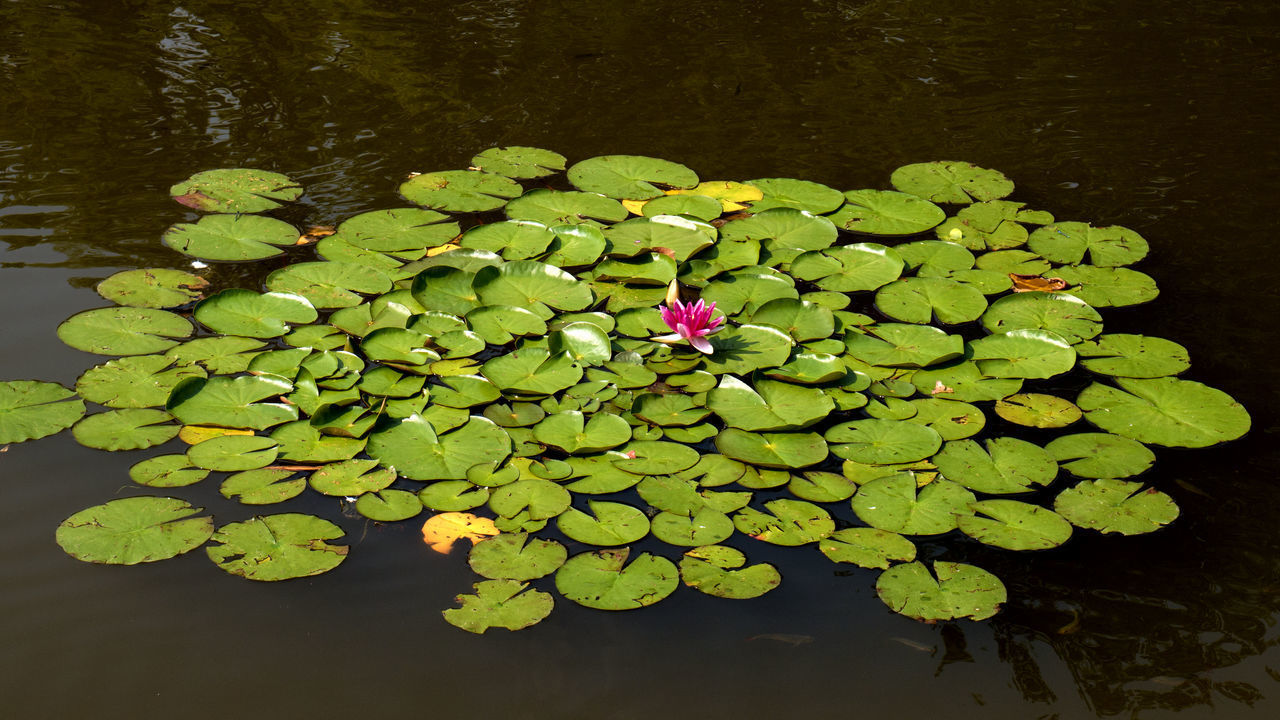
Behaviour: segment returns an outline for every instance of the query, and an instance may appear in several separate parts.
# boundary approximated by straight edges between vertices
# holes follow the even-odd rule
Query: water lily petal
[[[690,344],[696,349],[705,354],[711,354],[714,352],[714,348],[709,341],[702,337],[691,337],[689,340]]]

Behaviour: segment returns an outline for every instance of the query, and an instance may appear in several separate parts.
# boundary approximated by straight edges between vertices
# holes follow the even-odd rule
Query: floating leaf
[[[184,453],[183,455],[160,455],[141,461],[130,468],[129,475],[132,480],[140,485],[155,487],[180,487],[194,484],[202,480],[209,474],[209,470],[192,466]]]
[[[936,327],[894,323],[880,323],[868,328],[863,334],[851,333],[846,336],[846,347],[850,355],[869,364],[891,367],[924,367],[944,362],[961,356],[964,349],[963,339],[958,335],[950,335]]]
[[[217,544],[207,547],[209,558],[226,572],[252,580],[265,581],[278,581],[321,574],[334,568],[346,558],[349,547],[325,542],[344,536],[341,528],[331,522],[309,515],[289,513],[256,517],[243,522],[232,523],[222,526],[213,534],[212,541]]]
[[[178,345],[179,339],[189,337],[194,329],[186,318],[168,311],[146,308],[114,307],[83,311],[73,316],[58,326],[57,333],[60,340],[78,350],[103,355],[144,355],[163,352]]]
[[[56,383],[26,380],[0,382],[0,445],[47,437],[71,426],[85,414],[85,405],[72,391]]]
[[[645,200],[661,196],[664,192],[657,185],[673,188],[691,188],[698,183],[697,175],[690,169],[677,163],[643,156],[613,155],[590,158],[575,164],[567,170],[568,180],[581,190],[620,199]]]
[[[216,377],[208,379],[192,378],[181,382],[172,393],[165,408],[185,425],[212,425],[224,427],[262,430],[286,422],[298,419],[297,407],[281,403],[268,403],[263,400],[288,394],[293,388],[293,384],[279,376],[264,376]]]
[[[1092,338],[1102,331],[1101,316],[1093,308],[1074,296],[1057,293],[1024,293],[1003,297],[992,304],[982,318],[983,326],[992,333],[1003,333],[1018,329],[1045,330],[1058,335],[1071,344]]]
[[[269,437],[236,435],[229,435],[209,439],[192,446],[187,452],[188,461],[194,466],[210,470],[233,472],[251,470],[264,467],[274,462],[278,455],[277,442]]]
[[[896,169],[891,176],[891,183],[897,189],[935,202],[956,203],[997,200],[1013,193],[1014,184],[1000,172],[979,167],[970,163],[954,161],[936,161],[907,165]]]
[[[1064,281],[1073,287],[1067,291],[1095,307],[1121,307],[1149,302],[1157,297],[1158,289],[1154,280],[1146,274],[1125,268],[1110,268],[1086,266],[1061,267],[1055,272]]]
[[[489,148],[472,158],[471,165],[481,170],[517,179],[528,179],[544,177],[565,169],[566,158],[558,153],[538,148],[521,146],[510,146]]]
[[[191,208],[208,212],[225,213],[256,213],[276,209],[284,203],[296,200],[303,192],[302,187],[283,174],[257,169],[216,169],[199,172],[170,188],[169,193],[177,202]]]
[[[687,585],[709,595],[732,599],[746,599],[758,597],[775,588],[780,584],[782,578],[774,566],[762,563],[743,568],[746,558],[744,554],[733,548],[722,546],[704,546],[687,551],[681,559],[679,566],[682,580]]]
[[[1177,375],[1189,368],[1190,362],[1187,350],[1182,346],[1171,341],[1156,337],[1128,334],[1104,334],[1091,341],[1080,343],[1076,348],[1083,366],[1092,372],[1104,375],[1135,378],[1153,378]]]
[[[1087,223],[1079,222],[1058,222],[1040,228],[1031,234],[1028,241],[1028,248],[1051,262],[1072,265],[1082,263],[1087,252],[1090,265],[1101,267],[1117,267],[1131,264],[1145,257],[1149,248],[1145,239],[1130,229],[1118,226],[1096,228]]]
[[[511,219],[533,220],[548,226],[588,224],[599,226],[601,222],[616,222],[627,218],[627,211],[618,201],[593,192],[565,192],[539,188],[508,202],[504,210]],[[597,257],[604,244],[603,237],[588,232],[583,234],[556,233],[562,237],[563,248],[552,245],[553,257],[559,256],[572,261],[559,263],[569,266],[588,263],[592,260],[581,260],[589,253],[584,249],[588,245],[594,245],[594,238],[599,237],[599,248],[596,252]]]
[[[174,225],[167,230],[161,239],[165,245],[183,254],[204,260],[230,262],[258,260],[276,257],[284,253],[280,248],[294,245],[298,236],[297,229],[285,222],[272,218],[253,215],[208,215],[193,224],[187,223]]]
[[[237,473],[230,476],[220,486],[219,491],[223,496],[247,505],[261,505],[278,503],[295,497],[306,489],[307,482],[305,477],[294,477],[295,471],[276,468],[262,468]]]
[[[390,277],[378,269],[349,262],[313,262],[309,263],[296,263],[272,272],[265,280],[266,287],[275,293],[288,293],[306,298],[316,308],[354,307],[362,302],[361,294],[383,293],[391,290],[392,282]],[[234,334],[249,334],[242,331]]]
[[[589,514],[571,507],[557,517],[557,528],[571,539],[588,544],[605,546],[624,545],[637,541],[648,535],[650,526],[648,519],[641,510],[627,504],[588,500]]]
[[[123,306],[163,309],[184,305],[201,297],[201,291],[209,285],[208,281],[197,275],[178,270],[154,268],[121,271],[107,278],[97,285],[96,290],[102,297]]]
[[[944,324],[955,324],[972,321],[980,317],[987,307],[987,301],[977,289],[949,279],[929,277],[913,277],[899,279],[880,288],[875,295],[876,308],[891,318],[910,323],[927,324],[935,317]]]
[[[757,188],[764,194],[761,199],[750,202],[752,213],[762,213],[773,208],[790,208],[806,211],[816,215],[826,214],[838,208],[843,202],[843,195],[837,190],[815,182],[786,178],[764,178],[747,181],[747,185]]]
[[[163,406],[173,389],[183,380],[190,377],[205,378],[206,372],[198,366],[178,364],[174,358],[158,355],[144,355],[117,359],[88,370],[76,382],[76,392],[85,399],[111,408],[135,408]]]
[[[932,460],[945,477],[975,491],[991,494],[1021,493],[1032,489],[1033,485],[1047,486],[1057,475],[1057,464],[1049,453],[1033,443],[1010,437],[998,437],[985,441],[986,450],[975,441],[967,440],[949,441]]]
[[[833,533],[820,541],[819,548],[828,558],[836,562],[856,564],[861,567],[875,569],[887,569],[892,561],[909,562],[916,558],[916,547],[911,541],[899,534],[875,528],[847,528]]]
[[[418,205],[449,212],[482,212],[502,208],[509,199],[519,197],[524,192],[519,184],[508,178],[498,174],[465,170],[426,173],[414,176],[400,186],[399,191],[409,201]]]
[[[902,421],[881,419],[866,419],[838,424],[827,430],[825,436],[827,440],[837,445],[832,449],[839,457],[869,464],[881,464],[913,462],[933,455],[943,443],[939,433],[926,425]]]
[[[511,580],[487,580],[474,584],[475,595],[458,595],[455,599],[462,607],[444,610],[442,614],[447,622],[469,632],[480,634],[493,627],[500,627],[513,631],[534,625],[549,615],[553,608],[554,602],[551,594],[527,588],[527,584]]]
[[[1044,447],[1064,469],[1079,477],[1094,478],[1122,478],[1140,474],[1149,468],[1155,460],[1155,454],[1136,440],[1107,433],[1081,433],[1058,437]]]
[[[969,345],[968,357],[976,363],[980,372],[985,376],[999,378],[1023,378],[1044,379],[1067,372],[1075,366],[1076,352],[1068,342],[1059,335],[1044,330],[1016,329],[973,340]]]
[[[629,563],[630,547],[582,553],[571,558],[556,572],[556,586],[558,591],[567,598],[586,607],[605,610],[626,610],[651,605],[670,595],[679,584],[679,572],[674,564],[664,558],[643,552]]]
[[[141,449],[165,443],[177,435],[180,426],[171,423],[173,418],[168,412],[152,409],[123,409],[86,416],[72,428],[73,435],[80,444],[97,449],[115,451]]]
[[[777,468],[798,468],[810,466],[821,462],[828,457],[828,447],[822,436],[816,433],[752,433],[729,427],[717,435],[715,441],[716,447],[722,454],[737,460],[762,467]]]
[[[560,449],[572,454],[586,454],[603,451],[626,443],[631,437],[630,427],[620,416],[603,413],[598,413],[586,419],[583,413],[576,411],[568,411],[547,416],[533,428],[535,438],[540,442]]]
[[[132,497],[115,500],[74,513],[60,524],[56,533],[56,542],[65,552],[81,561],[108,564],[130,565],[167,559],[192,550],[205,543],[213,533],[212,517],[191,517],[202,510],[176,498]]]
[[[364,459],[353,459],[346,461],[328,464],[312,473],[309,479],[310,486],[321,494],[341,497],[358,496],[367,492],[375,492],[390,486],[396,478],[396,471],[391,468],[379,468],[376,460]]]
[[[1060,428],[1071,424],[1082,418],[1082,412],[1076,405],[1065,399],[1050,395],[1037,393],[1018,393],[997,401],[994,410],[1001,418],[1020,425],[1041,428]]]
[[[971,507],[975,514],[958,517],[958,524],[960,531],[986,544],[1011,550],[1035,550],[1056,547],[1066,542],[1072,531],[1071,524],[1064,518],[1046,508],[1012,500],[995,499],[972,503]]]
[[[315,306],[305,298],[291,293],[271,292],[263,294],[241,289],[226,289],[200,302],[194,312],[194,317],[202,324],[218,333],[259,338],[280,337],[290,331],[289,323],[305,324],[314,322],[318,316]]]
[[[874,479],[860,486],[850,505],[861,520],[873,527],[890,532],[914,535],[934,535],[944,533],[956,528],[958,516],[971,514],[970,504],[976,500],[974,494],[957,483],[942,479],[935,480],[917,491],[917,482],[910,473],[898,473]]]
[[[800,500],[778,499],[764,503],[768,513],[748,507],[744,508],[733,516],[734,525],[739,531],[756,539],[776,545],[795,546],[816,542],[829,535],[835,530],[835,524],[829,512],[817,505]]]
[[[942,209],[930,202],[919,197],[901,192],[870,190],[858,190],[845,192],[846,203],[829,217],[836,225],[852,232],[885,236],[899,236],[915,234],[929,230],[943,221],[947,215]]]
[[[884,572],[877,581],[876,588],[881,600],[894,611],[915,619],[929,622],[962,618],[982,620],[993,616],[1007,599],[1005,587],[997,577],[982,569],[967,564],[936,561],[933,566],[936,580],[923,563],[915,562],[898,565]]]
[[[1054,510],[1076,526],[1106,533],[1112,532],[1129,535],[1151,532],[1177,518],[1179,509],[1169,496],[1152,488],[1144,489],[1141,483],[1105,478],[1082,482],[1059,493],[1054,503]]]
[[[475,543],[469,555],[469,564],[474,571],[487,578],[527,581],[548,575],[563,565],[567,557],[567,550],[560,542],[534,538],[525,533],[502,533]]]
[[[421,481],[466,479],[468,469],[475,464],[504,461],[511,451],[510,437],[491,421],[482,417],[472,416],[458,429],[439,435],[428,421],[417,415],[412,415],[387,428],[370,434],[367,453],[385,466],[394,468],[404,477]]]
[[[1101,429],[1145,443],[1182,447],[1204,447],[1235,439],[1246,433],[1250,426],[1250,417],[1241,405],[1224,392],[1196,382],[1165,377],[1153,379],[1116,378],[1119,389],[1095,382],[1081,392],[1076,404],[1085,412],[1086,420]]]

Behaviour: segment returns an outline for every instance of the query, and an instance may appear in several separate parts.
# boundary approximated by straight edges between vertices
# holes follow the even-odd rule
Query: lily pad
[[[556,586],[558,591],[567,598],[586,607],[605,610],[621,610],[638,608],[654,604],[671,594],[679,584],[679,573],[673,562],[644,552],[629,563],[630,547],[582,553],[571,558],[556,572]]]
[[[525,581],[549,575],[563,565],[567,558],[567,550],[560,542],[534,538],[525,533],[503,533],[475,544],[469,555],[469,564],[474,571],[486,578]]]
[[[328,464],[318,469],[309,476],[309,484],[314,490],[324,495],[343,497],[353,497],[369,492],[375,492],[390,486],[396,479],[395,469],[379,467],[376,460],[366,459],[352,459],[340,462]]]
[[[1142,483],[1107,478],[1084,481],[1059,493],[1054,503],[1054,510],[1078,527],[1097,530],[1104,533],[1119,533],[1125,535],[1140,534],[1153,531],[1173,521],[1179,515],[1179,509],[1169,496],[1152,488],[1144,489]]]
[[[202,510],[176,498],[132,497],[115,500],[74,513],[60,524],[56,533],[56,542],[65,552],[81,561],[108,564],[130,565],[167,559],[188,552],[205,543],[213,533],[212,517],[191,517]]]
[[[945,220],[946,213],[933,203],[911,194],[890,191],[870,190],[858,190],[845,192],[846,203],[829,217],[837,226],[856,233],[884,236],[906,236],[927,231]]]
[[[800,254],[791,263],[790,272],[796,279],[812,281],[823,290],[843,293],[875,290],[899,278],[905,265],[901,256],[891,248],[875,243],[858,243]]]
[[[200,298],[203,289],[209,286],[209,282],[200,276],[177,270],[156,268],[121,271],[107,278],[97,285],[96,290],[102,297],[123,306],[161,309],[181,306]]]
[[[935,319],[946,324],[956,324],[977,320],[987,308],[987,301],[979,290],[949,279],[929,277],[902,278],[881,287],[876,293],[875,300],[877,309],[893,319],[911,323],[926,324]]]
[[[771,468],[798,468],[810,466],[824,461],[828,455],[828,447],[822,436],[816,433],[751,433],[735,428],[728,428],[717,435],[715,441],[716,447],[723,455],[749,464]]]
[[[470,164],[478,169],[516,179],[528,179],[545,177],[565,169],[566,158],[555,151],[523,146],[491,147],[473,157]]]
[[[1064,469],[1079,477],[1092,478],[1122,478],[1140,474],[1148,469],[1155,462],[1155,454],[1145,446],[1135,440],[1108,433],[1080,433],[1058,437],[1044,447]]]
[[[1045,508],[1012,500],[994,499],[973,503],[971,507],[975,514],[962,516],[958,520],[959,529],[965,534],[986,544],[1011,550],[1036,550],[1056,547],[1068,541],[1072,531],[1072,525],[1061,516]]]
[[[880,419],[868,419],[837,424],[826,431],[826,439],[835,445],[833,452],[843,458],[869,464],[883,464],[912,462],[932,456],[943,443],[939,433],[929,426],[903,421]]]
[[[753,213],[762,213],[773,208],[790,208],[806,211],[816,215],[823,215],[837,209],[843,202],[843,196],[839,191],[816,182],[786,178],[763,178],[747,181],[746,184],[759,189],[764,196],[760,199],[749,202]]]
[[[66,344],[78,350],[103,355],[144,355],[163,352],[178,345],[180,339],[188,337],[194,332],[191,323],[184,317],[167,311],[147,308],[115,307],[89,310],[76,314],[58,326],[56,335]]]
[[[537,189],[529,192],[507,203],[504,211],[509,218],[536,221],[548,226],[588,224],[599,226],[603,222],[616,222],[627,218],[627,211],[618,201],[593,192],[559,191],[547,189]],[[558,264],[570,266],[584,264],[592,260],[582,260],[586,253],[585,246],[594,245],[593,238],[597,237],[594,233],[577,234],[560,233],[562,247],[552,244],[553,256],[563,258]],[[599,236],[599,248],[596,252],[597,257],[604,245],[603,237]]]
[[[316,308],[308,299],[292,293],[270,292],[263,294],[241,289],[226,289],[200,302],[194,312],[195,319],[217,333],[258,338],[271,338],[285,335],[290,329],[290,324],[306,324],[314,322],[318,316]]]
[[[547,416],[533,428],[535,438],[540,442],[560,449],[571,454],[587,454],[603,451],[626,443],[631,437],[630,427],[620,416],[604,413],[596,413],[587,420],[583,413],[576,411],[568,411]]]
[[[1177,375],[1189,368],[1190,363],[1188,351],[1177,343],[1157,337],[1129,334],[1104,334],[1091,341],[1080,343],[1076,349],[1081,359],[1081,365],[1092,372],[1104,375],[1135,378],[1153,378]]]
[[[1007,598],[1006,589],[997,577],[980,568],[967,564],[936,561],[933,566],[936,580],[922,562],[915,562],[898,565],[884,572],[877,581],[876,588],[881,600],[893,611],[915,619],[928,622],[966,618],[981,620],[994,616]]]
[[[416,414],[398,421],[395,425],[371,434],[366,448],[369,455],[387,467],[393,467],[404,477],[421,481],[466,479],[468,469],[475,464],[503,461],[511,452],[511,439],[502,429],[486,418],[473,416],[460,428],[439,435],[428,421]]]
[[[261,505],[278,503],[295,497],[306,489],[307,482],[305,477],[295,477],[295,471],[275,468],[261,468],[241,472],[231,475],[220,485],[219,492],[225,497],[247,505]]]
[[[973,361],[962,361],[918,371],[911,376],[911,381],[919,391],[927,395],[970,403],[988,400],[997,400],[1017,393],[1023,384],[1021,379],[1006,379],[988,378],[981,373]]]
[[[236,472],[257,469],[270,465],[278,457],[278,446],[273,438],[249,435],[228,435],[209,439],[192,446],[187,452],[188,461],[194,466],[210,470],[230,472]]]
[[[400,186],[400,194],[412,203],[434,209],[449,212],[482,212],[501,208],[512,198],[520,196],[524,190],[519,184],[508,178],[494,173],[462,170],[426,173],[414,176]]]
[[[809,426],[828,416],[834,409],[834,402],[820,389],[802,387],[783,382],[758,380],[754,389],[731,374],[721,375],[719,385],[708,393],[706,406],[722,418],[728,426],[750,431],[777,430],[794,430]]]
[[[476,248],[502,254],[503,258],[508,261],[532,258],[543,253],[558,236],[541,223],[528,220],[511,220],[506,222],[492,223],[477,226],[467,231],[458,241],[463,248]]]
[[[598,156],[576,163],[567,170],[567,177],[578,189],[619,199],[644,200],[660,197],[663,193],[659,186],[674,188],[690,188],[698,184],[698,177],[692,170],[680,164],[650,157],[623,155]]]
[[[1098,267],[1117,267],[1131,264],[1145,257],[1149,249],[1147,241],[1134,231],[1120,226],[1095,227],[1083,222],[1057,222],[1040,228],[1031,234],[1028,241],[1028,248],[1051,262],[1070,265],[1081,264],[1088,254],[1088,264]]]
[[[553,608],[554,600],[550,594],[533,589],[528,589],[527,584],[512,580],[487,580],[474,584],[475,595],[460,594],[455,598],[461,607],[445,610],[442,614],[445,620],[454,626],[472,633],[481,634],[493,627],[499,627],[514,631],[534,625],[549,615]]]
[[[692,514],[661,512],[651,519],[651,531],[654,537],[667,544],[685,547],[693,547],[719,543],[732,536],[735,529],[733,520],[723,512],[710,507],[705,506]]]
[[[873,569],[887,569],[891,562],[910,562],[916,558],[916,547],[911,541],[899,534],[875,528],[858,528],[840,529],[820,541],[819,548],[824,555],[835,562],[856,564],[861,567]]]
[[[1060,293],[1029,292],[1006,296],[992,303],[982,318],[982,323],[987,330],[993,333],[1003,333],[1018,329],[1045,330],[1060,336],[1071,345],[1093,338],[1102,331],[1102,319],[1095,309],[1076,297]]]
[[[1014,184],[999,171],[982,168],[970,163],[954,161],[937,161],[906,165],[895,170],[890,177],[891,184],[900,191],[913,194],[934,202],[965,203],[994,200],[1008,196],[1014,189]]]
[[[571,507],[559,515],[556,520],[558,529],[571,539],[588,544],[606,546],[624,545],[640,540],[649,534],[650,523],[644,512],[628,504],[588,500],[589,513]]]
[[[172,423],[173,418],[168,412],[154,409],[124,409],[89,415],[80,420],[72,429],[74,437],[80,444],[97,449],[113,451],[143,449],[164,443],[177,435],[180,426]]]
[[[1080,408],[1066,399],[1041,393],[1018,393],[997,401],[994,408],[997,415],[1010,422],[1030,427],[1045,428],[1058,428],[1067,426],[1079,420],[1083,416]]]
[[[1076,352],[1068,342],[1057,334],[1043,330],[1016,329],[974,340],[969,345],[968,357],[977,364],[979,370],[985,377],[1003,378],[1044,379],[1067,372],[1075,366]]]
[[[298,419],[298,408],[291,404],[262,402],[270,398],[286,395],[293,389],[293,384],[279,376],[261,375],[262,376],[216,377],[208,379],[192,378],[178,384],[166,404],[166,409],[183,423],[190,425],[210,425],[261,430],[286,422]]]
[[[973,440],[949,441],[932,460],[945,477],[975,491],[991,494],[1004,494],[1026,492],[1035,485],[1044,486],[1050,484],[1057,475],[1058,467],[1051,455],[1041,447],[1027,441],[1009,437],[998,437],[985,441],[985,449]]]
[[[986,418],[982,410],[971,404],[954,400],[935,398],[914,399],[910,401],[916,411],[908,421],[930,427],[945,441],[963,439],[977,434],[985,427]]]
[[[356,510],[362,515],[378,522],[397,522],[415,517],[423,511],[423,505],[415,493],[404,490],[385,489],[380,491],[365,493],[358,498],[355,505]]]
[[[272,272],[265,280],[266,287],[275,293],[288,293],[306,298],[316,308],[324,309],[356,306],[363,301],[362,294],[384,293],[392,289],[392,279],[379,269],[348,262],[311,262],[307,263],[296,263]],[[232,334],[249,334],[242,332],[236,332]]]
[[[890,532],[913,535],[934,535],[947,532],[957,527],[957,517],[973,513],[969,506],[976,500],[974,494],[957,483],[942,479],[935,480],[917,491],[917,480],[909,473],[897,473],[872,480],[861,486],[851,501],[852,508],[859,518],[873,527]]]
[[[207,550],[210,559],[227,573],[259,581],[278,581],[321,574],[338,566],[347,557],[348,547],[326,542],[343,536],[343,529],[328,521],[306,514],[289,513],[256,517],[246,521],[227,524],[217,529]]]
[[[209,470],[192,466],[184,453],[183,455],[162,455],[149,458],[133,465],[129,470],[130,479],[140,485],[155,487],[180,487],[194,484],[202,480],[209,474]]]
[[[85,413],[85,403],[72,391],[56,383],[26,380],[0,382],[0,445],[42,438],[56,433],[76,423]]]
[[[762,563],[743,568],[746,562],[746,556],[736,549],[723,546],[704,546],[687,551],[681,559],[679,566],[682,580],[687,585],[709,595],[732,599],[746,599],[758,597],[777,587],[781,581],[781,576],[774,566]]]
[[[191,377],[202,378],[207,376],[202,368],[193,365],[179,364],[173,358],[159,355],[144,355],[117,359],[88,370],[77,380],[76,387],[77,393],[86,400],[113,408],[135,408],[163,406],[175,386],[183,380]]]
[[[324,241],[327,245],[339,241],[355,247],[379,253],[400,253],[437,247],[448,242],[459,233],[458,223],[445,222],[449,217],[443,213],[417,208],[395,208],[362,213],[343,221],[337,232]],[[328,253],[321,253],[327,259],[337,261],[338,257],[330,257]],[[358,262],[355,257],[350,257],[347,262]]]
[[[1251,422],[1248,414],[1241,405],[1224,392],[1196,382],[1166,377],[1151,379],[1116,378],[1119,389],[1095,382],[1083,390],[1077,400],[1088,422],[1104,430],[1145,443],[1181,447],[1204,447],[1239,438],[1249,430]]]
[[[285,175],[265,170],[237,168],[208,170],[197,173],[170,188],[169,193],[180,204],[202,211],[220,213],[257,213],[275,209],[300,197],[303,191],[302,187]]]
[[[880,323],[865,329],[864,333],[848,333],[845,342],[849,355],[872,365],[891,367],[924,367],[960,357],[965,349],[963,339],[958,335],[950,335],[936,327],[896,323]]]
[[[272,258],[283,254],[282,247],[294,246],[298,238],[297,229],[285,222],[272,218],[253,215],[210,215],[202,218],[196,223],[183,223],[172,226],[163,235],[162,242],[170,248],[186,255],[209,261],[239,262]]]
[[[796,546],[816,542],[834,532],[835,524],[829,512],[817,505],[802,500],[778,499],[765,503],[766,512],[748,507],[737,512],[733,517],[735,527],[741,532],[758,540],[782,546]]]
[[[1159,292],[1154,279],[1143,273],[1125,268],[1110,268],[1087,266],[1070,266],[1057,269],[1054,274],[1072,286],[1067,292],[1080,298],[1094,307],[1116,307],[1134,305],[1148,302],[1156,298]]]

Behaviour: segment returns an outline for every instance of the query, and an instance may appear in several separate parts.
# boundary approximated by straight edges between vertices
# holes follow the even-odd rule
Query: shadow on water
[[[551,147],[577,161],[597,154],[638,153],[684,162],[705,178],[799,177],[846,188],[885,187],[890,169],[911,161],[958,158],[1001,169],[1020,185],[1015,197],[1065,218],[1134,227],[1153,243],[1141,269],[1159,280],[1163,295],[1150,305],[1107,312],[1108,330],[1157,334],[1187,345],[1195,364],[1189,376],[1240,397],[1255,416],[1252,435],[1227,446],[1197,451],[1162,450],[1149,480],[1182,506],[1179,521],[1155,535],[1121,539],[1080,533],[1065,548],[1017,557],[948,536],[947,560],[972,560],[1003,578],[1011,602],[991,623],[923,626],[883,612],[869,572],[842,570],[789,549],[749,547],[753,560],[774,562],[788,577],[774,596],[738,605],[679,595],[639,615],[608,615],[562,604],[544,625],[510,636],[464,637],[437,617],[473,580],[460,557],[432,557],[413,531],[341,518],[355,546],[350,564],[327,577],[267,588],[222,577],[197,557],[129,570],[75,564],[51,543],[53,527],[70,513],[124,491],[131,458],[103,457],[62,437],[10,448],[3,456],[6,496],[0,532],[13,560],[3,568],[4,696],[25,717],[95,713],[104,717],[155,717],[180,697],[210,716],[244,707],[211,688],[234,687],[257,708],[295,713],[483,706],[528,716],[767,713],[852,712],[1024,718],[1260,714],[1280,705],[1276,620],[1280,615],[1280,499],[1274,486],[1279,297],[1269,259],[1277,161],[1280,6],[1267,3],[1070,4],[853,1],[592,3],[483,0],[462,3],[307,0],[284,3],[136,0],[114,3],[9,1],[0,10],[0,298],[8,304],[0,376],[72,381],[95,360],[59,346],[51,329],[74,311],[103,304],[88,288],[117,268],[189,264],[157,242],[165,226],[197,217],[166,198],[169,185],[203,168],[243,166],[285,171],[308,188],[302,203],[280,215],[295,225],[330,224],[365,210],[403,205],[394,190],[408,172],[464,167],[476,151],[504,143]],[[268,265],[210,267],[215,286],[257,287]],[[227,521],[253,514],[204,487],[192,496]],[[311,510],[338,519],[333,502],[313,498]],[[920,554],[937,558],[945,544],[924,542]],[[317,682],[316,663],[335,671]]]

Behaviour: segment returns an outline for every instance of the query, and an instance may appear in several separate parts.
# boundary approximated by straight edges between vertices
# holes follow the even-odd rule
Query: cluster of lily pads
[[[919,562],[912,537],[956,533],[1002,549],[1037,550],[1064,544],[1076,529],[1128,535],[1156,530],[1179,514],[1170,497],[1136,479],[1156,458],[1147,445],[1201,447],[1241,437],[1250,417],[1229,395],[1178,376],[1190,366],[1185,349],[1168,339],[1104,332],[1098,308],[1146,303],[1158,294],[1152,278],[1128,267],[1148,253],[1147,241],[1129,229],[1062,220],[1006,199],[1014,186],[1002,173],[959,162],[912,163],[892,173],[892,190],[841,191],[803,180],[706,181],[674,161],[619,155],[590,158],[567,168],[564,156],[531,147],[484,150],[467,169],[413,175],[399,189],[411,207],[369,211],[307,234],[268,213],[298,199],[304,190],[282,174],[246,169],[208,170],[172,188],[175,200],[206,215],[166,230],[163,244],[200,262],[274,262],[262,289],[212,289],[197,273],[156,268],[118,272],[97,287],[116,306],[80,312],[58,327],[62,341],[93,354],[121,356],[84,372],[73,391],[51,382],[0,382],[0,443],[22,442],[69,428],[83,445],[111,451],[151,448],[178,438],[189,448],[144,459],[129,471],[135,484],[169,492],[219,473],[221,494],[252,506],[279,503],[310,490],[338,498],[375,522],[399,522],[428,513],[423,538],[445,552],[457,537],[471,538],[470,564],[484,579],[444,619],[469,631],[527,627],[550,613],[553,597],[529,583],[551,581],[562,596],[588,607],[613,610],[656,604],[682,584],[724,598],[752,598],[777,587],[781,575],[769,564],[746,565],[751,542],[810,547],[835,562],[882,570],[875,588],[891,610],[925,621],[990,617],[1007,598],[1003,584],[986,570],[961,562]],[[81,561],[124,564],[161,560],[204,546],[212,562],[231,574],[268,581],[315,575],[340,565],[348,551],[334,522],[301,513],[266,514],[220,526],[181,498],[137,496],[90,507],[61,523],[56,541]],[[700,334],[664,323],[698,300],[715,311]]]

